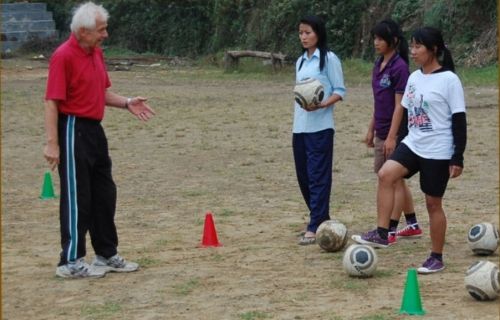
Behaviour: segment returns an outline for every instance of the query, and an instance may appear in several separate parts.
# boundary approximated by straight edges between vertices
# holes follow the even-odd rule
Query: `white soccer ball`
[[[335,252],[343,249],[347,242],[347,229],[345,225],[335,220],[327,220],[320,224],[316,232],[316,241],[320,247],[326,251],[331,252]]]
[[[489,261],[480,260],[470,266],[466,272],[465,281],[465,288],[472,297],[479,301],[491,300],[495,299],[500,293],[499,278],[499,270],[496,264]]]
[[[317,104],[321,102],[324,96],[324,88],[320,81],[312,78],[308,78],[304,80],[297,83],[294,88],[294,94],[295,100],[301,108],[307,109],[308,106],[312,104]]]
[[[351,244],[347,249],[344,254],[343,261],[343,265],[344,269],[350,276],[359,277],[371,277],[375,272],[377,267],[378,259],[377,255],[375,251],[371,246],[359,244]]]
[[[475,225],[470,228],[468,232],[468,244],[471,249],[475,254],[480,255],[490,255],[495,252],[498,246],[498,238],[499,240],[498,229],[492,224],[487,222],[483,222]]]

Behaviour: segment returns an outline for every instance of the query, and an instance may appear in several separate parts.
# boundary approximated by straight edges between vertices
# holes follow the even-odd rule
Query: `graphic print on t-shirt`
[[[389,88],[391,87],[391,83],[390,76],[389,74],[384,74],[381,79],[379,83],[380,87],[385,88]]]
[[[412,84],[410,84],[408,90],[407,96],[408,100],[408,120],[409,128],[413,127],[417,128],[423,132],[428,132],[433,130],[431,121],[428,115],[427,110],[429,110],[429,105],[424,99],[423,94],[418,97],[415,94],[415,86]]]

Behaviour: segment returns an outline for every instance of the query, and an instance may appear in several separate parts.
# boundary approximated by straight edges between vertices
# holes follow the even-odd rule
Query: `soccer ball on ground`
[[[308,110],[308,107],[312,104],[317,104],[321,102],[324,96],[324,88],[320,81],[312,78],[308,78],[304,80],[297,83],[294,88],[294,96],[295,100],[301,108]]]
[[[498,246],[498,239],[499,237],[497,228],[492,224],[487,222],[483,222],[475,225],[470,228],[468,232],[468,244],[471,249],[475,254],[480,255],[490,255],[495,252]]]
[[[377,267],[378,259],[377,255],[375,251],[371,246],[359,244],[351,244],[347,249],[344,254],[343,261],[343,265],[344,269],[350,276],[359,277],[371,277],[375,272]]]
[[[345,225],[335,220],[327,220],[320,224],[316,232],[316,241],[323,250],[330,252],[335,252],[343,249],[347,242],[347,229]]]
[[[498,295],[500,291],[499,280],[499,270],[496,264],[489,261],[481,260],[471,265],[466,272],[465,281],[465,285],[466,289],[471,296],[477,300],[482,301],[495,299]]]

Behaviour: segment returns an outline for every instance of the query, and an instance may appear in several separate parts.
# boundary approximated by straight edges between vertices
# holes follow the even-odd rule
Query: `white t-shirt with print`
[[[445,71],[428,74],[424,74],[420,69],[412,73],[408,80],[402,102],[402,106],[408,110],[408,134],[402,141],[416,154],[423,158],[430,159],[440,159],[442,160],[451,159],[454,149],[452,130],[452,114],[461,112],[465,112],[465,103],[463,87],[457,75],[450,71]]]

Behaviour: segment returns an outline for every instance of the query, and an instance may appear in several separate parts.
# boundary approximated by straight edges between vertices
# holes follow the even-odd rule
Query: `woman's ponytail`
[[[409,65],[409,50],[408,43],[406,39],[401,32],[398,36],[398,48],[397,50],[401,58]]]
[[[450,50],[445,46],[447,45],[443,45],[443,59],[442,64],[444,68],[450,71],[455,72],[455,67],[453,59]]]

